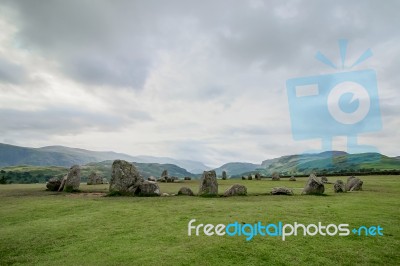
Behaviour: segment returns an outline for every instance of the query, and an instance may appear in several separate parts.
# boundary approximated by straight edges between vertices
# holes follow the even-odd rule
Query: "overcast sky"
[[[370,47],[374,55],[353,70],[374,69],[377,73],[379,96],[383,127],[381,131],[358,135],[359,142],[375,146],[384,154],[392,156],[399,155],[400,131],[399,106],[400,86],[400,1],[129,1],[72,0],[64,1],[0,1],[0,142],[33,147],[60,145],[96,150],[110,150],[136,155],[168,156],[173,158],[199,160],[213,167],[231,161],[261,162],[266,159],[320,148],[320,139],[295,141],[292,134],[285,80],[296,77],[335,73],[333,69],[316,60],[315,55],[319,50],[335,62],[340,62],[338,39],[348,39],[348,60],[352,62]],[[339,136],[334,142],[334,148],[343,150],[347,139]]]

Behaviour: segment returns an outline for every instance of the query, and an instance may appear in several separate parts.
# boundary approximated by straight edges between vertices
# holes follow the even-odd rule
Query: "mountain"
[[[261,165],[263,169],[262,173],[266,175],[270,175],[274,172],[276,172],[287,175],[298,174],[308,174],[314,171],[317,172],[328,172],[326,173],[345,171],[358,171],[375,170],[379,171],[390,170],[400,170],[400,161],[395,157],[390,157],[377,153],[369,153],[351,154],[341,151],[331,151],[315,154],[290,155],[263,161]]]
[[[146,163],[172,164],[177,165],[183,168],[192,173],[197,174],[201,174],[204,170],[208,170],[211,169],[211,168],[202,163],[197,161],[187,160],[179,160],[166,157],[143,156],[136,156],[135,158],[135,162]]]
[[[226,171],[227,175],[230,176],[239,175],[245,172],[250,172],[255,171],[259,168],[261,168],[261,165],[254,164],[250,163],[238,162],[231,162],[233,163],[228,163],[221,166],[215,169],[217,175],[220,176],[222,175],[222,171]]]
[[[6,178],[8,183],[10,182],[17,183],[36,183],[40,182],[42,183],[46,182],[50,178],[55,177],[62,178],[68,171],[68,167],[50,166],[8,166],[6,167],[2,167],[0,171],[0,178],[3,174]],[[169,175],[181,178],[188,176],[194,178],[198,178],[198,176],[191,173],[182,168],[172,164],[142,163],[133,163],[137,168],[142,176],[145,178],[152,176],[159,178],[163,170],[168,170]],[[112,165],[113,161],[106,161],[81,165],[81,178],[84,183],[91,172],[96,172],[109,180],[111,179]]]
[[[145,178],[152,176],[157,178],[161,176],[161,174],[164,170],[168,171],[169,176],[173,176],[181,178],[188,176],[188,177],[197,178],[197,175],[193,174],[182,168],[173,164],[144,163],[140,163],[132,162],[137,168],[141,175]],[[105,177],[110,178],[111,174],[112,165],[113,161],[102,161],[104,162],[91,163],[81,166],[82,172],[82,176],[86,178],[90,173],[94,171],[100,173]]]
[[[200,173],[205,170],[209,169],[209,167],[200,162],[188,160],[179,160],[166,157],[138,156],[133,156],[125,154],[108,151],[92,151],[83,149],[60,146],[50,146],[39,148],[32,148],[22,147],[5,144],[0,144],[0,166],[32,165],[35,166],[56,166],[69,167],[75,164],[83,165],[93,162],[100,162],[110,160],[120,159],[132,162],[143,163],[174,164],[191,172],[196,173]]]

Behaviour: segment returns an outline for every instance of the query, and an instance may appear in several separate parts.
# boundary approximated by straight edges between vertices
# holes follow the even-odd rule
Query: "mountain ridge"
[[[0,143],[0,167],[22,165],[47,166],[56,166],[69,167],[72,165],[77,164],[82,165],[94,162],[100,162],[110,160],[120,159],[132,162],[143,163],[174,164],[194,174],[198,174],[205,170],[212,169],[201,162],[190,160],[180,160],[167,157],[143,156],[144,155],[136,156],[110,151],[94,151],[78,148],[74,148],[58,145],[48,146],[37,148],[24,147]]]

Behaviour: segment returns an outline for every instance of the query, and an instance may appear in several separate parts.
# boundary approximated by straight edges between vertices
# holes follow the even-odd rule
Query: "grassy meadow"
[[[338,194],[333,193],[333,184],[326,184],[325,196],[305,196],[300,194],[307,178],[298,178],[296,182],[263,180],[219,180],[219,191],[221,195],[231,184],[240,183],[247,186],[249,196],[209,198],[177,196],[149,198],[127,197],[103,197],[108,190],[108,185],[89,186],[81,184],[81,193],[68,194],[45,191],[45,184],[22,184],[0,185],[0,265],[181,265],[400,265],[400,176],[366,176],[361,178],[364,182],[363,191]],[[187,227],[190,219],[197,219],[196,223],[228,224],[237,221],[241,223],[254,223],[259,221],[271,223],[314,223],[333,224],[348,223],[351,227],[379,225],[384,228],[384,236],[375,237],[363,236],[290,236],[283,242],[280,237],[268,237],[256,236],[250,241],[246,241],[244,236],[188,236]],[[160,183],[162,192],[176,193],[181,186],[189,186],[196,194],[199,181],[193,180],[182,183]],[[294,189],[295,196],[272,196],[267,194],[276,186],[286,186]],[[331,182],[338,178],[330,177]]]

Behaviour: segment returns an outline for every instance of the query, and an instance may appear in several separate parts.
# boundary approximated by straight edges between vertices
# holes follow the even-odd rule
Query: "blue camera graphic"
[[[365,146],[361,146],[357,144],[357,135],[362,133],[375,132],[382,129],[382,124],[379,103],[377,80],[375,71],[370,69],[357,71],[339,72],[331,74],[295,78],[287,80],[286,84],[293,137],[296,140],[322,139],[322,145],[323,149],[331,149],[332,137],[343,136],[347,136],[348,140],[348,152],[357,152],[376,151],[375,147]],[[320,53],[317,53],[317,59],[330,66],[339,69],[332,62]],[[344,61],[347,41],[339,41],[342,58],[342,68],[344,68]],[[372,55],[371,51],[367,50],[352,66],[356,65]]]

